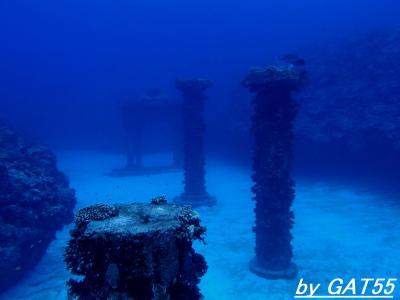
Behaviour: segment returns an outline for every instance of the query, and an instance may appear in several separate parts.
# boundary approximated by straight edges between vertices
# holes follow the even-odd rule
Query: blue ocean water
[[[300,279],[325,286],[334,278],[399,278],[398,200],[400,117],[400,4],[392,0],[360,0],[208,1],[155,0],[145,1],[76,1],[5,1],[0,2],[0,122],[34,144],[46,145],[56,156],[58,169],[69,178],[69,185],[77,191],[74,211],[95,203],[148,203],[153,196],[162,195],[171,200],[183,191],[181,166],[170,172],[159,171],[180,159],[182,144],[181,112],[165,108],[165,104],[179,104],[182,96],[175,83],[176,79],[201,78],[212,80],[212,85],[206,92],[204,112],[206,130],[204,139],[207,190],[218,200],[214,207],[198,207],[202,222],[207,228],[206,245],[195,243],[194,248],[205,257],[209,267],[198,287],[206,299],[293,299]],[[288,53],[303,57],[308,75],[307,84],[293,96],[299,107],[294,129],[293,176],[296,183],[296,196],[294,201],[293,258],[299,269],[298,278],[291,280],[268,280],[249,272],[249,262],[254,256],[255,246],[252,166],[254,139],[251,133],[252,96],[240,83],[251,67],[266,67]],[[66,280],[71,277],[62,258],[73,225],[70,219],[57,232],[38,260],[27,271],[16,263],[12,271],[24,272],[23,276],[0,294],[0,299],[66,299],[67,293]],[[16,208],[36,207],[33,199],[22,205],[0,195],[0,262],[20,255],[11,253],[9,226],[30,227],[11,212]],[[155,103],[153,108],[140,115],[141,122],[132,131],[143,133],[132,141],[123,109],[132,100]],[[12,183],[8,182],[10,159],[5,155],[7,139],[0,139],[0,193],[6,196]],[[143,164],[153,171],[140,175],[120,172],[136,154],[130,147],[142,145]],[[29,166],[23,164],[17,177],[30,176]],[[0,264],[0,278],[9,276],[9,270]],[[39,239],[21,247],[32,247]]]

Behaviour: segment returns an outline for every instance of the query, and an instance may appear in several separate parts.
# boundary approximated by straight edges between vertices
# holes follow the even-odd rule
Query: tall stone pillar
[[[250,270],[260,276],[271,279],[287,279],[294,278],[297,274],[297,267],[292,261],[291,229],[294,222],[294,215],[292,209],[292,205],[295,195],[295,185],[291,175],[293,147],[293,125],[297,111],[297,105],[292,98],[292,92],[298,89],[304,83],[306,75],[303,69],[304,60],[291,55],[286,57],[281,61],[265,69],[252,69],[241,83],[251,92],[255,94],[253,101],[252,132],[255,139],[253,154],[253,172],[252,177],[254,184],[252,188],[255,202],[255,224],[254,231],[256,236],[255,257],[250,263]]]
[[[215,205],[216,199],[208,194],[206,190],[205,177],[204,133],[205,129],[204,112],[205,90],[212,85],[210,81],[199,79],[191,80],[177,80],[176,87],[182,92],[183,100],[182,108],[183,122],[183,126],[184,160],[183,164],[184,170],[184,192],[174,200],[179,203],[191,205],[195,207],[200,206],[210,206]]]

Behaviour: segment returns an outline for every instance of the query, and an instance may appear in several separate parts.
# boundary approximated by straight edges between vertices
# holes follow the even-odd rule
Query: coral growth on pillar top
[[[307,79],[307,75],[304,68],[305,64],[304,60],[293,55],[285,56],[274,64],[265,68],[252,68],[242,81],[242,85],[247,88],[253,93],[257,93],[262,91],[275,90],[279,89],[288,91],[289,92],[297,90],[303,86]]]
[[[213,85],[211,81],[202,79],[193,79],[189,80],[176,80],[176,88],[182,92],[183,100],[182,108],[183,120],[183,137],[184,167],[184,192],[179,196],[174,199],[177,203],[188,204],[194,206],[210,206],[215,205],[216,199],[207,193],[205,181],[205,173],[204,134],[205,129],[204,114],[205,90]]]
[[[75,218],[75,227],[71,232],[71,238],[65,251],[64,259],[68,268],[75,276],[68,281],[68,293],[69,299],[183,299],[203,299],[198,286],[201,278],[207,271],[207,265],[204,257],[194,251],[192,245],[194,240],[204,241],[205,227],[201,226],[199,215],[189,207],[182,207],[168,203],[164,197],[156,197],[148,204],[137,203],[131,204],[116,204],[112,205],[100,204],[89,206],[78,211]]]
[[[256,94],[253,100],[252,132],[255,139],[253,154],[253,172],[252,177],[254,184],[252,188],[255,202],[255,224],[254,231],[256,236],[255,257],[250,263],[250,270],[260,276],[271,279],[289,279],[297,276],[297,267],[292,261],[293,254],[291,242],[292,238],[291,231],[293,225],[294,215],[291,208],[295,195],[295,184],[291,177],[291,168],[293,149],[293,125],[297,112],[297,105],[291,96],[292,92],[298,90],[306,82],[306,73],[304,69],[304,60],[293,55],[288,55],[275,64],[264,69],[252,69],[244,79],[242,83],[251,92]]]
[[[202,94],[205,90],[209,88],[213,85],[211,81],[206,79],[192,79],[182,80],[178,79],[175,83],[176,88],[184,93],[184,94],[188,93],[192,95],[196,95],[204,97]]]

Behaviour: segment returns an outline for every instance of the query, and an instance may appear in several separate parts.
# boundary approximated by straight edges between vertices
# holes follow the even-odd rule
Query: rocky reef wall
[[[31,144],[8,128],[1,126],[0,131],[0,273],[3,277],[0,281],[0,291],[9,287],[35,266],[45,252],[49,244],[54,238],[57,231],[73,220],[73,209],[75,205],[75,191],[70,188],[67,177],[57,169],[55,156],[47,148]]]
[[[395,174],[400,166],[400,117],[400,68],[398,62],[400,58],[400,28],[386,28],[363,32],[355,33],[344,38],[313,45],[307,45],[298,52],[306,60],[309,80],[303,90],[294,97],[299,106],[298,118],[295,125],[296,143],[295,167],[298,173],[329,175],[334,173],[340,178],[353,178],[369,174],[387,179]],[[234,103],[226,108],[226,116],[221,117],[229,132],[226,136],[232,136],[232,145],[251,145],[251,141],[247,134],[251,125],[248,116],[251,107],[249,98],[244,95],[236,96]],[[239,152],[235,158],[248,157],[251,150],[249,147],[235,147]]]

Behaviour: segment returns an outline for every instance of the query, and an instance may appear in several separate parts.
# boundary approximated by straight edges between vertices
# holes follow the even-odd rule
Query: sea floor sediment
[[[358,190],[353,186],[334,185],[329,182],[313,182],[297,179],[297,195],[294,206],[295,215],[294,238],[294,260],[299,270],[298,277],[314,283],[326,283],[335,278],[396,277],[400,276],[400,261],[398,257],[400,224],[398,220],[400,208],[381,196]],[[209,268],[200,285],[201,290],[206,299],[214,300],[235,299],[247,300],[266,299],[282,300],[293,299],[298,280],[266,280],[255,275],[249,271],[248,265],[253,256],[254,238],[252,231],[254,217],[251,187],[250,171],[242,168],[217,161],[208,162],[207,181],[208,189],[217,199],[217,206],[198,208],[203,224],[207,227],[206,246],[198,243],[194,246],[207,260]],[[125,160],[123,156],[83,152],[58,152],[59,166],[70,178],[71,186],[77,190],[78,208],[97,203],[116,203],[149,202],[151,198],[157,195],[164,195],[169,199],[181,194],[182,172],[155,175],[128,177],[111,177],[106,174]],[[5,292],[0,299],[41,299],[67,299],[65,282],[70,276],[64,265],[62,254],[69,237],[68,231],[73,227],[68,226],[57,234],[57,239],[53,242],[38,267],[16,286]],[[164,160],[164,156],[155,156],[147,159],[152,163]]]

